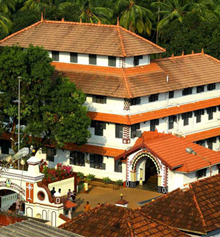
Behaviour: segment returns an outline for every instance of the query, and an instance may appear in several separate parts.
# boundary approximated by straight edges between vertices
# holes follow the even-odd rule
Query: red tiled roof
[[[120,149],[104,147],[97,146],[91,145],[85,145],[87,144],[80,146],[75,145],[77,144],[70,143],[66,143],[64,147],[62,148],[69,150],[77,150],[82,152],[86,152],[94,154],[104,155],[106,156],[115,157],[125,151],[121,149]]]
[[[220,163],[220,155],[219,153],[199,145],[193,143],[184,138],[177,137],[171,134],[167,134],[154,132],[144,132],[141,138],[138,138],[134,146],[130,150],[126,151],[114,159],[124,158],[133,152],[137,151],[141,148],[146,148],[151,153],[156,156],[162,161],[171,169],[175,169],[175,171],[184,172],[190,172],[198,170],[209,166],[209,162],[203,159],[199,156],[200,154],[211,162],[212,165]],[[185,149],[189,147],[199,154],[198,155],[188,154]]]
[[[210,129],[206,131],[196,133],[192,134],[186,136],[186,139],[192,142],[198,141],[206,139],[213,137],[220,136],[220,128],[213,128],[215,129]]]
[[[61,214],[60,213],[59,218],[65,221],[67,221],[72,220],[63,214]]]
[[[69,209],[73,207],[76,207],[77,205],[78,204],[74,203],[73,202],[66,199],[63,199],[64,209]]]
[[[23,220],[27,219],[26,217],[16,216],[10,215],[12,214],[5,213],[1,213],[0,216],[0,225],[2,226],[6,226],[17,222],[21,222]]]
[[[26,48],[31,44],[41,46],[48,50],[53,50],[58,51],[91,54],[124,57],[128,57],[138,55],[152,54],[165,52],[165,50],[159,46],[117,25],[109,25],[73,22],[44,20],[36,23],[11,35],[0,41],[1,46],[10,46],[19,43],[20,46]]]
[[[148,65],[126,68],[120,68],[89,65],[83,65],[66,63],[54,62],[53,64],[56,68],[56,73],[61,73],[65,76],[69,77],[71,82],[75,83],[77,88],[80,88],[84,93],[101,95],[122,98],[131,98],[145,96],[157,93],[164,93],[169,91],[178,90],[185,88],[220,82],[220,65],[218,60],[205,54],[200,53],[185,56],[162,59],[153,61]],[[167,82],[167,75],[169,79]]]
[[[220,105],[220,97],[217,98],[211,99],[210,99],[192,103],[171,107],[166,108],[143,113],[141,113],[133,115],[120,115],[104,113],[94,112],[88,112],[88,116],[93,120],[103,121],[108,122],[130,125],[147,121],[151,120],[165,117],[169,116],[188,112],[206,108]]]
[[[179,188],[145,205],[141,208],[141,212],[142,212],[166,224],[179,229],[191,232],[203,234],[207,234],[208,232],[216,230],[220,228],[220,197],[219,193],[220,187],[220,174],[214,176],[197,181],[189,184],[189,188],[181,189]]]
[[[189,236],[160,222],[155,220],[135,211],[130,209],[116,206],[108,204],[103,204],[99,207],[97,207],[88,212],[84,213],[73,219],[59,226],[59,228],[70,231],[74,233],[79,234],[86,237],[89,236],[104,236],[108,237],[117,236],[138,236],[136,237],[147,236],[157,237],[164,236],[170,237],[183,236]]]

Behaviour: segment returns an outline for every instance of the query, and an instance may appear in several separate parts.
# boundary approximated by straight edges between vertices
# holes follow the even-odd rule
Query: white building
[[[130,154],[138,138],[146,131],[156,131],[166,133],[171,133],[183,136],[194,142],[214,150],[219,150],[220,118],[220,64],[218,60],[206,54],[202,53],[152,60],[151,55],[164,53],[164,49],[118,25],[110,25],[79,23],[60,21],[50,21],[42,20],[0,41],[1,46],[12,45],[17,43],[24,48],[30,44],[43,46],[54,60],[53,64],[56,69],[56,73],[61,73],[65,76],[69,77],[71,81],[87,95],[86,104],[89,110],[88,114],[92,120],[90,131],[92,135],[85,145],[78,147],[74,144],[69,144],[64,147],[65,150],[48,149],[47,158],[51,166],[55,166],[57,162],[63,162],[73,166],[74,171],[89,174],[95,174],[96,178],[108,177],[113,180],[121,179],[133,187],[138,183],[142,183],[139,176],[134,177],[131,165],[128,161],[135,153]],[[163,185],[158,180],[159,191],[166,190],[170,191],[176,187],[194,179],[197,170],[190,170],[189,178],[182,176],[177,180],[183,180],[178,184],[170,183],[169,178]],[[142,167],[144,176],[147,167],[139,161],[138,167]],[[144,159],[147,166],[153,166],[149,162],[149,157],[145,155]],[[215,165],[220,161],[219,154],[214,152],[217,158]],[[159,165],[163,165],[167,162],[161,160]],[[127,151],[130,156],[121,156]],[[206,168],[205,164],[198,169]],[[213,172],[218,172],[216,167]],[[173,172],[170,165],[170,172]]]

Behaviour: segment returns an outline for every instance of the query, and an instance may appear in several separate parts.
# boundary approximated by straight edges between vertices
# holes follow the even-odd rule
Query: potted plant
[[[78,178],[77,181],[79,184],[80,182],[84,177],[84,174],[82,172],[78,172],[77,175]]]
[[[117,188],[118,190],[120,186],[123,186],[123,180],[120,180],[120,179],[116,181]]]
[[[103,183],[108,184],[112,183],[111,182],[111,179],[108,177],[104,177],[103,179]]]

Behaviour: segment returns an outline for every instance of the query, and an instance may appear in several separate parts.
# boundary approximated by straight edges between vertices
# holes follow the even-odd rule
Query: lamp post
[[[21,77],[19,75],[18,80],[18,152],[20,149],[20,81]],[[20,168],[20,162],[18,159],[18,171]]]
[[[195,152],[192,148],[188,147],[187,149],[186,147],[186,152],[190,154],[196,155],[200,157],[204,160],[208,162],[209,163],[210,175],[211,176],[212,176],[212,172],[211,165],[212,165],[210,161],[206,158],[202,156]]]

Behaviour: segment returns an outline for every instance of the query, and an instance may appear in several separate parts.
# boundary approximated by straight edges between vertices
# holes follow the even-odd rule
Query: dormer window
[[[70,62],[73,63],[78,63],[78,53],[70,53]]]
[[[110,56],[108,56],[108,66],[115,67],[116,67],[116,57]]]
[[[53,61],[59,61],[59,52],[57,51],[52,51],[52,57]]]
[[[144,58],[142,57],[144,56],[134,56],[134,64],[133,62],[134,66],[138,66],[139,64],[139,60]]]
[[[92,65],[96,65],[97,63],[97,55],[91,54],[89,54],[89,64]]]

